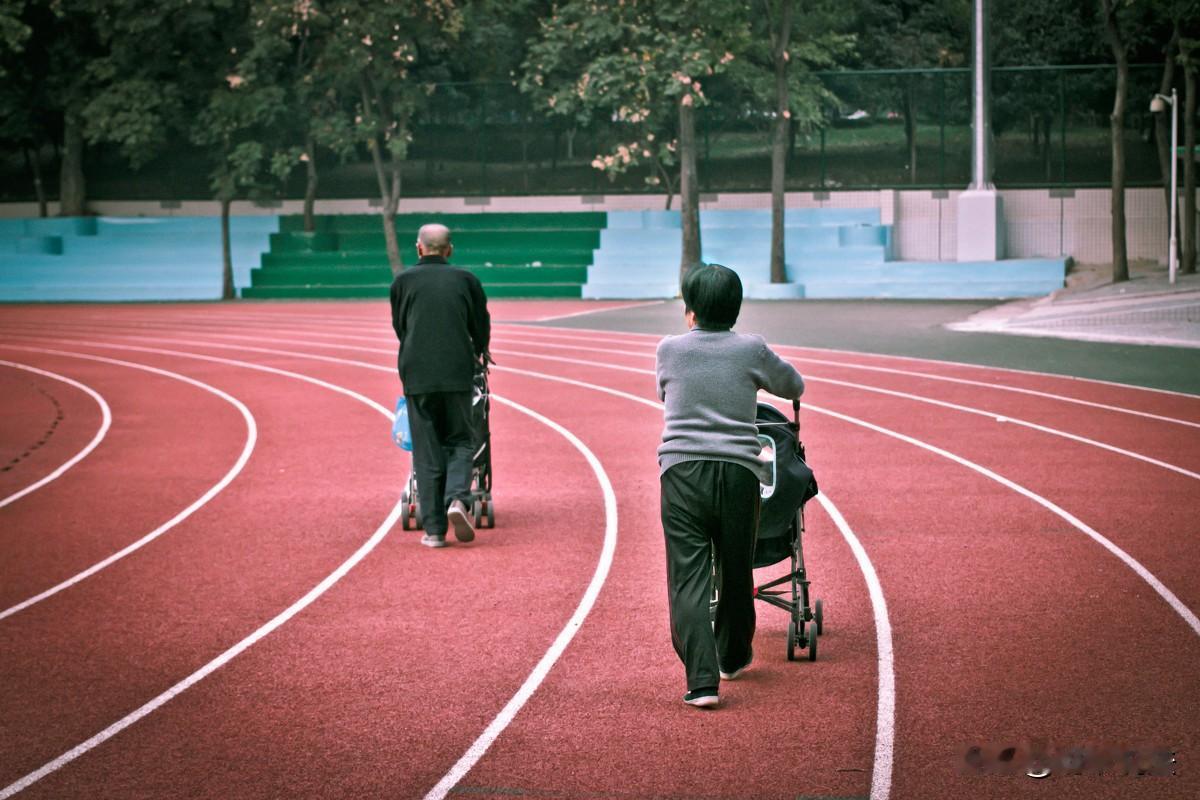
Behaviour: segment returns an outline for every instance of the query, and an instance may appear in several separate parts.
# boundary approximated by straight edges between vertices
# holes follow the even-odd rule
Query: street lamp
[[[1160,113],[1165,111],[1165,105],[1169,104],[1171,108],[1171,138],[1170,155],[1171,161],[1169,242],[1168,257],[1169,283],[1175,284],[1177,247],[1176,230],[1177,184],[1177,116],[1178,108],[1176,91],[1173,87],[1170,97],[1159,93],[1155,94],[1150,105],[1151,113]]]

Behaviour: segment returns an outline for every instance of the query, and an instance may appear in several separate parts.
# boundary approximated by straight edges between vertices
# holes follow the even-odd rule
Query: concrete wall
[[[1006,252],[1009,258],[1069,256],[1082,263],[1103,263],[1111,260],[1110,189],[1030,190],[1002,190],[1007,231]],[[786,196],[789,208],[880,208],[882,224],[894,224],[895,259],[904,260],[956,260],[956,192],[920,190],[880,190],[831,192],[791,192]],[[401,201],[399,212],[463,213],[467,212],[660,210],[665,208],[666,195],[588,195],[560,196],[443,198],[409,198]],[[1126,202],[1128,257],[1166,263],[1168,218],[1162,189],[1156,188],[1127,189]],[[214,216],[220,213],[216,202],[188,201],[177,204],[96,201],[89,205],[93,213],[108,216]],[[701,196],[701,209],[770,208],[770,193],[727,193]],[[376,213],[378,205],[365,199],[318,201],[318,214]],[[286,201],[274,207],[262,207],[245,201],[233,204],[234,215],[265,215],[302,213],[302,201]],[[0,217],[36,217],[36,204],[0,204]],[[57,204],[50,204],[50,214],[57,213]],[[678,209],[677,196],[671,207]]]

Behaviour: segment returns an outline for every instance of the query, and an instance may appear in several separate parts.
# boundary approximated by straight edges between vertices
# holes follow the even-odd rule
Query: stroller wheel
[[[489,493],[484,502],[484,507],[486,518],[486,527],[490,529],[495,527],[494,504]]]
[[[401,518],[402,529],[406,531],[411,530],[411,519],[407,509],[406,509]]]
[[[798,637],[797,630],[797,624],[793,620],[789,625],[788,631],[787,650],[787,661],[795,661],[795,650]]]
[[[475,528],[481,527],[482,517],[482,503],[478,498],[472,501],[472,510],[473,524]]]
[[[817,657],[818,645],[818,637],[814,628],[810,631],[810,635],[807,637],[808,655],[808,660],[811,662],[815,661]]]
[[[814,614],[815,622],[815,630],[817,635],[823,634],[823,604],[821,599],[817,599],[815,602],[815,610]]]

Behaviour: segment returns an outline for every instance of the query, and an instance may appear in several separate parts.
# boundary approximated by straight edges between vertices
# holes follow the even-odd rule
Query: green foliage
[[[593,166],[613,177],[646,162],[660,171],[676,162],[676,117],[679,104],[701,107],[707,102],[703,84],[723,72],[751,39],[749,20],[743,4],[722,0],[683,0],[669,4],[643,0],[569,0],[553,9],[550,17],[542,21],[538,39],[530,45],[519,86],[534,98],[535,106],[583,125],[595,118],[610,118],[617,124],[619,140],[592,162]],[[659,184],[659,174],[646,178],[651,185]]]

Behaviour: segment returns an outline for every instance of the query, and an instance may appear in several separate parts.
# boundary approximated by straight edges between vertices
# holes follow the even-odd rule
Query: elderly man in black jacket
[[[447,263],[453,251],[448,228],[439,224],[427,224],[419,230],[417,242],[418,264],[396,276],[390,290],[392,324],[399,342],[398,369],[408,403],[419,503],[425,531],[421,544],[431,547],[445,547],[448,527],[452,526],[457,541],[470,542],[475,536],[468,512],[471,477],[478,432],[472,427],[473,376],[489,349],[490,323],[486,295],[476,275]]]

